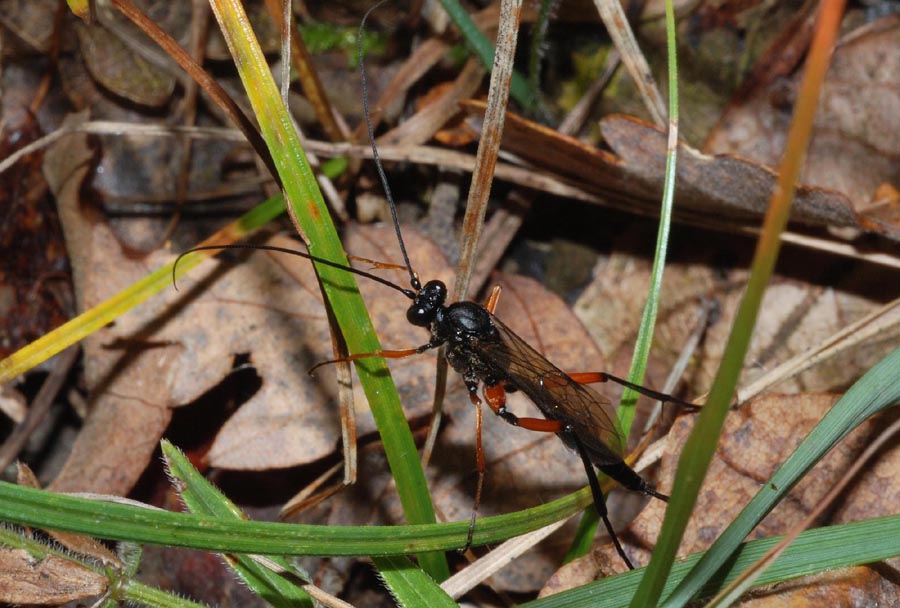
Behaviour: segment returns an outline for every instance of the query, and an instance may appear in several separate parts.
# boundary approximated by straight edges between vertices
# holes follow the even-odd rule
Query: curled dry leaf
[[[600,121],[601,132],[612,153],[597,149],[508,112],[503,135],[503,149],[519,156],[536,167],[559,175],[562,179],[588,191],[600,195],[618,207],[647,214],[657,213],[664,180],[666,145],[666,132],[638,119],[622,115],[610,115]],[[776,182],[776,172],[767,165],[726,154],[708,155],[680,142],[678,173],[675,195],[675,216],[706,223],[723,219],[740,223],[757,222],[762,216]],[[804,184],[797,188],[791,214],[791,221],[814,226],[847,227],[876,231],[894,239],[900,238],[890,230],[874,227],[857,214],[849,197],[844,193]],[[462,106],[469,112],[480,116],[485,111],[483,102],[466,101]]]
[[[73,601],[85,600],[105,592],[109,583],[107,577],[70,560],[52,555],[41,558],[32,557],[26,550],[18,549],[0,548],[0,601],[8,604],[49,605],[58,605]]]

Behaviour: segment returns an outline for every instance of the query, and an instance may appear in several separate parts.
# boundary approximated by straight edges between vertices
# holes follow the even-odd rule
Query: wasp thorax
[[[443,306],[447,296],[447,289],[444,283],[438,280],[432,280],[425,284],[425,286],[417,293],[413,303],[407,311],[407,318],[410,323],[416,326],[423,327],[427,327],[434,319],[437,313]]]
[[[483,307],[472,302],[464,301],[452,304],[448,309],[445,317],[456,333],[461,336],[474,336],[485,338],[494,335],[495,331],[488,311]]]

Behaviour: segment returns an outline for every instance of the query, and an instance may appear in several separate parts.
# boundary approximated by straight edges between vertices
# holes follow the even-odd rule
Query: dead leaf
[[[771,167],[724,154],[712,156],[704,154],[684,144],[679,144],[678,179],[676,185],[676,209],[688,210],[703,216],[745,221],[762,217],[776,183],[776,173]],[[601,122],[603,137],[619,157],[619,162],[629,176],[643,186],[642,191],[650,191],[652,200],[658,201],[662,192],[666,146],[665,133],[647,124],[627,116],[613,115],[604,118]],[[810,225],[843,226],[858,226],[858,221],[849,200],[842,194],[805,185],[799,185],[791,209],[791,221]]]
[[[105,592],[109,584],[107,577],[70,560],[51,555],[42,559],[33,557],[26,550],[16,549],[0,548],[0,601],[12,604],[60,605],[66,602],[84,600]]]
[[[837,400],[838,395],[810,394],[791,396],[770,394],[749,402],[727,417],[720,443],[698,497],[697,503],[681,544],[679,556],[707,549],[739,513],[756,492]],[[879,420],[870,420],[855,430],[805,476],[748,537],[754,539],[785,533],[804,518],[821,500],[865,446],[869,436],[880,427]],[[659,501],[650,501],[621,538],[631,555],[639,554],[637,562],[646,563],[662,523],[666,505]],[[567,580],[574,584],[582,584],[605,575],[598,564],[615,563],[615,549],[609,544],[594,549],[600,554],[581,558],[572,578],[569,570],[557,573],[546,585],[541,595],[566,589]],[[697,414],[686,414],[679,417],[668,436],[670,448],[662,460],[659,490],[669,493],[682,446],[691,432]]]
[[[125,43],[115,34],[99,24],[87,26],[79,21],[74,23],[85,65],[95,80],[108,90],[137,104],[152,108],[159,108],[168,102],[174,92],[176,81],[172,75],[152,64],[127,47]]]
[[[630,364],[641,319],[641,308],[650,284],[651,263],[649,259],[636,257],[632,253],[614,253],[600,258],[593,270],[593,279],[575,303],[574,310],[579,319],[585,324],[609,363],[611,373],[626,373]],[[704,260],[685,264],[674,260],[667,265],[661,293],[658,320],[646,383],[658,388],[672,367],[695,324],[697,316],[704,302],[726,294],[729,287]],[[615,245],[616,249],[627,249],[629,245],[620,239]]]
[[[28,411],[28,406],[26,398],[18,391],[14,388],[5,384],[0,389],[0,413],[11,419],[14,423],[19,424],[25,419]]]
[[[809,349],[877,308],[878,302],[854,292],[862,270],[847,275],[846,280],[839,280],[833,289],[823,289],[792,280],[784,279],[773,282],[767,290],[761,306],[762,313],[757,322],[739,385],[746,385],[777,364]],[[833,358],[823,362],[776,387],[779,392],[840,391],[857,380],[862,370],[868,369],[895,347],[900,328],[894,328]],[[731,291],[719,299],[721,318],[708,329],[704,351],[698,359],[699,367],[696,377],[698,392],[706,392],[714,375],[740,302],[741,292]]]
[[[92,393],[91,410],[67,464],[52,486],[56,491],[82,490],[126,494],[148,463],[170,418],[170,408],[190,402],[220,382],[230,370],[235,356],[247,352],[263,377],[263,387],[224,427],[210,450],[210,463],[223,468],[258,469],[290,466],[319,459],[331,453],[340,437],[333,373],[326,369],[313,381],[305,373],[316,362],[331,358],[331,343],[317,285],[308,261],[252,255],[248,262],[224,273],[212,263],[182,284],[181,294],[170,289],[85,340],[85,376]],[[125,255],[108,225],[80,203],[80,184],[92,156],[80,137],[48,152],[47,176],[59,201],[75,274],[80,308],[85,309],[101,302],[173,258],[170,254],[158,253],[139,261]],[[361,281],[366,294],[373,294],[373,314],[382,332],[397,348],[425,342],[428,336],[405,322],[406,301],[392,291],[371,282]],[[349,249],[370,259],[400,261],[392,231],[374,228],[348,240]],[[408,237],[413,259],[420,259],[422,276],[439,276],[440,256],[433,247],[412,233]],[[398,373],[415,379],[417,393],[425,394],[422,366],[428,366],[426,357],[397,362]],[[362,418],[360,433],[375,429],[370,419]],[[361,414],[366,411],[365,398],[357,398]]]
[[[308,261],[277,257],[270,270],[253,263],[258,254],[226,275],[212,290],[220,304],[215,314],[222,326],[211,331],[243,332],[252,361],[265,381],[261,390],[228,421],[216,438],[208,457],[212,465],[232,469],[263,469],[312,462],[331,453],[341,438],[336,399],[336,383],[333,368],[320,368],[312,379],[306,373],[316,362],[333,358],[328,328],[317,285]],[[392,290],[364,279],[358,282],[384,348],[405,348],[426,343],[428,333],[407,323],[405,312],[409,301]],[[431,377],[436,353],[392,361],[390,365],[409,417],[430,412]],[[344,240],[346,249],[357,256],[395,263],[400,261],[392,228],[371,226],[348,231]],[[413,230],[403,229],[411,259],[418,260],[416,269],[424,277],[449,279],[446,263],[436,249]],[[354,393],[358,419],[358,431],[361,435],[375,430],[364,394],[355,382]],[[184,336],[187,349],[194,340],[201,345],[210,337],[199,334],[209,331],[198,326],[194,336]],[[386,277],[405,285],[408,276],[398,272]],[[257,277],[273,274],[261,282]]]
[[[98,387],[94,406],[63,475],[74,484],[106,484],[123,493],[144,469],[169,418],[169,408],[190,402],[222,380],[239,354],[247,353],[264,381],[260,390],[232,416],[219,433],[208,454],[209,463],[220,468],[255,470],[284,467],[315,461],[332,453],[341,436],[333,371],[324,368],[313,380],[306,373],[313,364],[332,357],[330,336],[316,281],[308,261],[259,252],[230,270],[218,271],[214,262],[180,283],[181,293],[169,292],[120,319],[115,327],[96,333],[86,348],[91,361],[86,368],[92,386]],[[360,281],[373,317],[389,345],[403,347],[424,342],[427,337],[405,320],[406,300],[381,285]],[[113,267],[93,267],[94,276],[101,277],[111,293],[172,258],[168,255],[156,254],[140,264],[119,259]],[[376,228],[349,235],[346,246],[370,259],[398,261],[399,257],[390,255],[394,243],[392,231]],[[431,262],[418,269],[426,276],[437,276],[440,257],[433,247],[408,230],[408,246],[415,258]],[[396,376],[411,379],[422,391],[428,356],[396,362]],[[362,391],[357,394],[360,434],[375,430]],[[107,479],[108,461],[118,462],[115,479]],[[177,314],[169,318],[168,307],[177,302]],[[296,241],[281,240],[280,245],[297,248]],[[423,397],[418,414],[429,410]],[[124,352],[110,348],[111,343],[127,347]],[[405,275],[392,277],[403,283]]]
[[[545,583],[538,595],[539,599],[564,591],[575,588],[614,574],[617,572],[608,555],[601,551],[594,550],[583,556],[579,557],[560,567]]]
[[[708,391],[716,372],[740,302],[747,271],[739,269],[724,273],[716,268],[731,243],[712,240],[699,253],[691,246],[689,259],[683,260],[677,244],[666,269],[660,299],[660,307],[646,383],[657,387],[667,376],[683,347],[701,307],[713,303],[715,310],[705,330],[701,349],[692,356],[692,363],[684,377],[688,385],[684,393],[690,398]],[[830,289],[812,286],[801,280],[782,278],[774,280],[765,294],[740,383],[746,385],[779,363],[805,351],[876,309],[880,302],[861,291],[860,286],[879,278],[865,278],[871,270],[821,266],[822,272],[832,272],[835,276]],[[641,234],[616,236],[612,245],[615,252],[599,259],[593,270],[594,278],[576,302],[574,309],[600,347],[613,372],[625,373],[630,363],[640,321],[640,308],[650,283],[651,262],[626,252],[641,246]],[[896,328],[854,347],[840,356],[827,360],[776,387],[779,392],[840,391],[856,380],[861,369],[867,369],[895,347],[900,328]],[[789,264],[804,266],[817,260],[814,256],[784,262],[786,272]],[[879,292],[878,297],[896,297],[896,289]]]
[[[553,172],[574,185],[602,196],[618,207],[647,214],[657,212],[663,185],[667,134],[647,123],[629,116],[611,115],[604,117],[600,124],[603,137],[614,153],[605,152],[508,112],[503,137],[503,147],[539,168]],[[713,218],[756,225],[764,212],[776,182],[776,172],[768,166],[726,154],[706,155],[681,142],[680,146],[675,208],[675,216],[707,223]],[[801,183],[797,189],[791,212],[791,221],[814,226],[845,227],[871,230],[874,226],[858,216],[850,199],[843,193]],[[462,104],[465,110],[480,116],[484,111],[482,102],[467,101]],[[877,231],[890,238],[900,238],[878,224]],[[841,158],[831,150],[832,157]]]
[[[869,566],[825,571],[819,574],[787,581],[750,592],[747,598],[734,605],[744,608],[778,608],[786,606],[793,608],[817,608],[822,606],[851,608],[862,605],[869,606],[896,606],[900,601],[900,588],[890,577]]]
[[[101,563],[121,569],[125,566],[120,559],[100,542],[88,536],[66,532],[46,530],[49,535],[64,547],[75,553],[96,559]],[[41,485],[31,469],[25,464],[17,461],[17,484],[30,488],[41,489]]]
[[[900,180],[897,158],[900,154],[897,135],[900,130],[900,95],[897,90],[900,65],[900,17],[891,14],[844,36],[835,50],[822,92],[802,179],[803,183],[833,190],[852,201],[852,208],[862,212],[880,185],[885,182],[897,184]],[[790,81],[778,80],[759,90],[740,105],[730,108],[709,140],[705,149],[719,153],[737,154],[768,166],[778,166],[791,116],[792,103],[778,104],[774,99],[793,96],[801,76],[797,72]],[[873,217],[864,226],[896,240],[900,234],[899,224],[880,221]]]
[[[770,394],[745,404],[727,417],[719,447],[700,491],[698,501],[679,550],[679,556],[707,549],[764,483],[836,401],[838,396],[829,394],[807,394],[791,396]],[[804,518],[812,508],[818,504],[847,467],[864,448],[868,437],[878,426],[877,421],[869,421],[857,429],[804,477],[782,502],[762,522],[748,538],[761,538],[784,533]],[[660,474],[660,490],[669,492],[682,445],[691,431],[696,414],[687,414],[678,418],[668,437],[671,449],[662,460]],[[630,528],[629,542],[636,542],[646,558],[662,523],[665,505],[652,500]]]
[[[53,28],[54,16],[59,6],[52,0],[36,0],[27,2],[4,2],[0,10],[0,20],[10,34],[13,34],[28,44],[32,49],[41,53],[49,53],[53,38]]]
[[[84,340],[86,381],[93,392],[89,415],[64,469],[51,486],[58,491],[90,491],[119,494],[126,494],[145,467],[170,417],[168,403],[164,397],[165,387],[156,380],[160,371],[159,350],[125,354],[105,348],[116,330],[103,329]],[[83,135],[73,135],[47,150],[44,169],[49,184],[57,200],[70,254],[79,308],[84,311],[146,275],[149,269],[135,260],[126,261],[111,231],[94,210],[82,207],[81,187],[94,159]],[[135,320],[138,315],[130,315],[120,322],[120,328]],[[163,345],[160,350],[172,349]]]
[[[900,502],[900,448],[895,441],[885,447],[858,478],[850,484],[842,499],[838,502],[830,520],[834,523],[845,523],[896,514],[897,506]],[[900,567],[900,559],[894,558],[884,562],[894,569]],[[882,420],[879,424],[879,430],[887,425]]]

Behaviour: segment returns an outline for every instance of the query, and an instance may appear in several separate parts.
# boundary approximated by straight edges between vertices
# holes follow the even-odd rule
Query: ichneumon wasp
[[[614,382],[657,400],[693,407],[691,403],[632,383],[604,372],[567,373],[559,369],[493,315],[501,292],[495,287],[485,306],[468,300],[447,304],[448,291],[444,282],[432,280],[422,284],[409,259],[400,227],[392,192],[379,156],[370,117],[364,56],[360,45],[358,49],[365,119],[376,168],[386,196],[404,264],[410,278],[410,288],[405,288],[378,275],[287,248],[263,245],[231,245],[198,247],[180,255],[200,250],[244,248],[281,252],[347,271],[397,290],[412,301],[406,312],[407,319],[412,325],[428,329],[431,335],[428,341],[418,347],[353,354],[343,358],[320,362],[311,369],[310,373],[322,365],[353,361],[369,357],[404,358],[446,345],[446,360],[463,378],[470,400],[476,407],[476,449],[478,476],[475,502],[465,548],[472,542],[476,515],[484,480],[485,462],[481,444],[482,398],[496,415],[509,424],[533,431],[557,434],[565,444],[579,455],[588,478],[595,508],[621,558],[630,569],[635,568],[624,550],[609,519],[606,505],[594,466],[628,489],[665,501],[669,498],[653,488],[624,461],[625,438],[616,421],[615,413],[609,400],[586,386],[593,383]],[[506,393],[521,390],[537,407],[545,418],[519,417],[506,409]],[[377,4],[362,17],[360,39],[368,17]],[[394,267],[390,264],[375,264],[381,267]]]

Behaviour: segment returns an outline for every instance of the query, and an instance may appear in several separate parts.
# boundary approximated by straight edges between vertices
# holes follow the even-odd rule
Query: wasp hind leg
[[[582,443],[576,434],[570,432],[565,433],[575,447],[583,463],[588,479],[592,494],[595,510],[603,523],[617,552],[629,569],[634,571],[634,566],[625,552],[611,523],[608,518],[608,511],[603,493],[595,470]],[[635,476],[637,474],[632,471]]]

